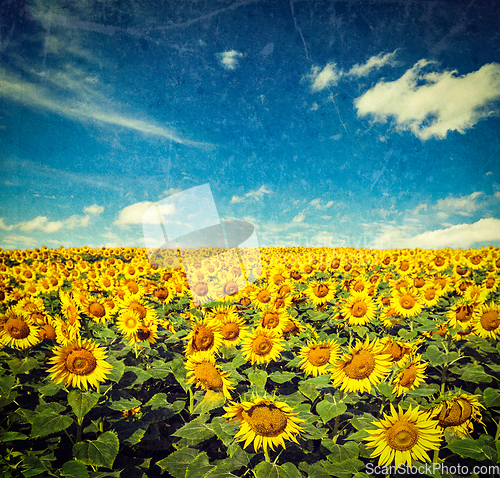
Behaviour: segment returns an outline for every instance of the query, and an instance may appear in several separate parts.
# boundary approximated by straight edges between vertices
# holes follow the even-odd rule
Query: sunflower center
[[[8,319],[5,325],[5,329],[8,335],[15,339],[24,339],[29,336],[30,332],[29,326],[21,319]]]
[[[138,323],[138,321],[135,317],[131,316],[129,316],[124,322],[124,326],[129,329],[135,329]]]
[[[391,341],[391,343],[384,349],[383,353],[386,354],[390,354],[391,356],[392,361],[399,362],[397,361],[401,360],[404,355],[404,351],[402,347],[398,344],[395,342]]]
[[[161,301],[162,301],[166,300],[169,296],[169,290],[166,288],[159,288],[154,291],[154,293],[155,297]]]
[[[221,330],[221,333],[226,340],[234,340],[239,337],[239,332],[240,332],[238,324],[234,323],[235,322],[231,322],[224,325]]]
[[[90,305],[89,309],[90,315],[94,316],[95,317],[101,318],[106,315],[105,314],[105,309],[103,305],[95,302]]]
[[[212,330],[206,326],[202,325],[202,326],[198,327],[195,332],[194,341],[194,348],[198,351],[205,351],[209,349],[212,345],[214,341],[214,334]]]
[[[273,347],[272,342],[270,339],[264,336],[257,336],[253,343],[253,350],[255,354],[262,356],[264,356],[270,353]]]
[[[414,279],[414,283],[415,287],[420,288],[424,286],[425,284],[425,279],[421,277],[419,277]]]
[[[460,322],[466,322],[471,319],[473,312],[473,307],[469,305],[463,305],[458,308],[456,312],[456,319]]]
[[[406,421],[399,421],[386,431],[386,438],[389,445],[392,449],[400,451],[411,450],[418,440],[418,430],[416,426]]]
[[[285,284],[280,287],[278,292],[280,296],[284,296],[291,292],[291,289],[289,285]]]
[[[439,256],[437,256],[434,260],[435,265],[439,267],[444,265],[445,261],[445,259],[443,257]]]
[[[362,292],[364,290],[365,286],[363,282],[358,282],[353,286],[353,290],[356,292]]]
[[[283,433],[287,425],[287,418],[284,412],[272,405],[260,404],[252,407],[248,412],[244,411],[243,416],[254,432],[258,435],[268,437],[275,437]]]
[[[313,270],[313,267],[311,265],[307,264],[303,269],[306,274],[310,274]]]
[[[214,365],[208,362],[203,362],[197,366],[194,371],[196,380],[200,382],[207,388],[213,390],[221,390],[223,386],[223,382],[221,376],[219,372]]]
[[[278,273],[273,276],[273,283],[276,285],[280,285],[285,279],[281,273]]]
[[[151,331],[145,326],[139,326],[138,330],[137,331],[137,337],[139,341],[147,340],[151,335]]]
[[[498,311],[494,310],[486,312],[481,316],[481,317],[480,321],[482,326],[486,331],[490,331],[494,330],[498,328],[500,324],[499,315]]]
[[[482,257],[478,255],[474,255],[470,260],[471,263],[475,265],[479,265],[482,260]]]
[[[427,290],[426,291],[424,295],[425,295],[426,300],[432,300],[434,299],[436,295],[436,291],[432,288]]]
[[[86,350],[73,350],[67,357],[65,363],[68,370],[72,373],[78,375],[90,375],[97,367],[97,362],[95,357],[90,351]]]
[[[406,388],[410,388],[414,383],[416,379],[417,375],[417,369],[415,365],[414,364],[406,368],[401,375],[399,382],[399,385]]]
[[[280,321],[279,318],[278,314],[277,314],[273,312],[268,312],[264,315],[263,320],[263,326],[269,328],[274,328],[278,326]]]
[[[404,309],[409,310],[413,308],[416,303],[415,299],[410,295],[408,294],[404,294],[400,297],[399,302],[400,304]]]
[[[233,295],[238,292],[239,289],[238,284],[237,284],[233,281],[229,281],[231,282],[226,283],[224,287],[224,293],[227,295]]]
[[[242,306],[246,307],[250,305],[251,303],[251,299],[247,297],[243,297],[240,302]]]
[[[365,316],[368,310],[368,308],[367,304],[363,301],[359,301],[354,303],[351,309],[351,314],[355,317],[359,318]]]
[[[347,364],[344,368],[344,372],[349,378],[357,380],[361,380],[366,378],[370,376],[373,371],[375,367],[375,360],[372,354],[365,350],[360,350],[358,353],[354,354],[351,360]]]
[[[308,355],[308,361],[313,365],[319,367],[324,365],[328,363],[330,359],[330,349],[327,347],[320,347],[313,348]]]
[[[134,302],[135,303],[130,304],[129,308],[134,311],[138,312],[139,313],[139,317],[140,319],[144,319],[146,316],[147,312],[146,308],[142,305],[138,303]]]
[[[262,303],[267,303],[269,302],[271,298],[271,294],[266,290],[262,290],[264,291],[260,291],[257,296],[257,300]]]
[[[442,427],[457,426],[461,425],[467,421],[471,417],[472,413],[472,407],[468,400],[460,399],[454,402],[450,408],[444,407],[441,411],[438,416],[439,423]]]
[[[495,284],[495,280],[492,278],[488,278],[486,281],[485,286],[487,289],[491,289],[493,288]]]
[[[408,270],[410,266],[409,262],[405,261],[404,260],[401,264],[399,269],[403,271],[407,271]]]
[[[203,283],[199,283],[195,285],[194,290],[195,294],[198,296],[202,297],[206,296],[208,292],[208,288],[207,284]]]
[[[313,288],[313,290],[314,294],[319,298],[323,298],[327,296],[329,292],[329,289],[327,285],[323,284],[320,284]]]

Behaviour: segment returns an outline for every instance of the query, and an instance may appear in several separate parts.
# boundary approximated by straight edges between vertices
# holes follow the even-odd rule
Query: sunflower
[[[312,374],[315,377],[324,374],[329,373],[328,366],[334,364],[338,359],[339,351],[339,347],[335,341],[331,340],[326,340],[319,343],[315,341],[308,342],[306,346],[302,348],[299,354],[302,358],[301,362],[299,364],[300,368],[304,371],[306,375]]]
[[[398,366],[402,366],[409,356],[416,351],[416,347],[419,342],[414,344],[406,343],[398,341],[387,336],[380,339],[380,343],[384,345],[383,354],[390,354],[390,360]]]
[[[120,313],[126,310],[138,311],[141,321],[152,321],[157,320],[157,314],[155,309],[148,305],[140,294],[133,295],[126,293],[122,299],[118,298],[115,302],[117,303]]]
[[[431,282],[422,287],[421,292],[421,296],[420,296],[422,304],[426,307],[432,307],[436,305],[439,301],[442,295],[442,291],[438,286]]]
[[[135,310],[131,310],[125,309],[119,316],[116,322],[117,327],[119,332],[126,336],[130,339],[136,334],[141,324],[139,313]]]
[[[475,305],[464,299],[460,299],[449,308],[447,315],[448,320],[447,323],[450,327],[456,328],[458,326],[464,329],[468,329],[474,316],[474,312],[476,308]]]
[[[489,294],[489,290],[488,290],[480,285],[472,284],[465,291],[463,295],[464,299],[474,303],[478,305],[483,305],[486,299]]]
[[[290,335],[297,335],[305,331],[305,327],[301,324],[295,319],[289,316],[286,322],[285,327],[283,330],[283,334],[284,338],[288,339]]]
[[[313,281],[308,282],[308,287],[305,291],[305,293],[316,307],[320,306],[332,301],[335,296],[336,292],[336,288],[333,282],[329,281]]]
[[[222,392],[227,399],[231,398],[229,390],[234,390],[234,387],[228,379],[228,375],[215,363],[215,359],[213,355],[205,352],[198,352],[188,357],[185,367],[187,371],[187,379],[186,384],[190,384],[194,383],[196,387],[217,392]]]
[[[499,283],[499,279],[497,275],[495,274],[490,274],[483,280],[482,285],[488,292],[489,293],[493,293],[497,291]]]
[[[272,360],[277,361],[280,357],[280,353],[284,348],[283,344],[277,332],[272,329],[258,327],[247,337],[242,341],[242,351],[245,359],[253,364],[260,364],[268,362]]]
[[[349,347],[350,353],[343,356],[341,360],[335,367],[331,379],[335,386],[341,386],[341,391],[354,392],[371,392],[371,386],[379,383],[382,378],[390,373],[391,362],[390,355],[383,353],[384,347],[377,339],[370,343],[368,336],[365,343],[358,341],[354,348]]]
[[[73,327],[68,324],[64,319],[57,315],[53,318],[53,324],[55,328],[56,334],[56,341],[62,345],[66,345],[80,339],[80,327]]]
[[[243,449],[253,442],[256,453],[262,446],[266,454],[269,446],[274,451],[274,447],[280,445],[286,449],[285,440],[290,440],[298,443],[296,436],[300,434],[304,429],[297,424],[304,422],[304,420],[297,418],[293,412],[293,409],[283,402],[277,402],[272,399],[266,399],[258,397],[251,402],[242,402],[238,404],[234,402],[232,406],[224,407],[226,413],[223,417],[239,422],[239,430],[235,437],[239,441],[244,441]]]
[[[213,321],[205,319],[194,323],[192,331],[186,336],[187,344],[184,351],[186,356],[192,355],[197,352],[206,352],[215,353],[221,346],[223,342],[223,337],[219,330],[219,326]]]
[[[250,298],[254,306],[261,310],[262,310],[272,304],[273,294],[275,289],[274,286],[264,284],[259,287],[255,287],[250,293]]]
[[[228,320],[233,320],[238,318],[238,314],[235,306],[233,305],[222,304],[216,306],[206,313],[206,318],[213,319],[217,322],[221,323]]]
[[[53,365],[48,371],[56,384],[64,381],[66,386],[72,385],[74,387],[87,390],[89,385],[98,388],[98,383],[106,380],[106,375],[111,372],[112,366],[105,361],[107,356],[104,348],[97,345],[90,340],[79,340],[64,346],[56,346],[53,350],[55,356],[48,360]]]
[[[236,347],[247,334],[247,329],[243,320],[238,317],[229,316],[220,322],[220,326],[219,330],[222,336],[224,344],[228,347]]]
[[[393,299],[391,301],[391,306],[403,317],[411,317],[419,314],[422,310],[422,306],[421,301],[419,297],[419,293],[415,289],[411,288],[403,288],[400,290],[392,290]]]
[[[343,307],[342,312],[349,325],[364,325],[370,322],[375,316],[376,309],[377,307],[366,291],[362,291],[360,292],[353,292]]]
[[[6,319],[3,325],[0,329],[0,344],[18,349],[26,349],[34,345],[38,344],[41,340],[38,327],[30,321],[24,320],[21,315],[16,314],[13,308],[6,311],[5,317]]]
[[[430,450],[438,450],[443,432],[436,427],[436,422],[430,418],[429,412],[419,410],[419,406],[413,409],[411,405],[405,413],[399,405],[397,412],[391,403],[391,415],[384,414],[384,419],[374,423],[379,428],[375,430],[367,430],[371,436],[364,439],[368,442],[367,448],[375,448],[370,458],[379,457],[379,465],[391,465],[394,461],[396,467],[405,463],[411,467],[412,460],[425,461],[430,461],[426,452]]]
[[[407,392],[416,388],[426,379],[425,372],[427,365],[426,363],[420,363],[421,355],[412,358],[409,356],[404,366],[398,373],[394,380],[394,388],[392,393],[397,395],[398,397]]]
[[[473,430],[473,422],[478,422],[482,424],[482,418],[480,409],[485,407],[477,401],[478,395],[473,395],[461,394],[445,398],[443,402],[439,404],[431,410],[431,417],[438,421],[439,426],[443,428],[448,428],[451,433],[463,437],[469,435]]]
[[[107,322],[110,318],[109,312],[106,309],[103,299],[91,295],[87,295],[80,298],[80,303],[81,311],[89,317],[95,322],[99,324],[103,324]]]
[[[157,331],[158,327],[158,324],[156,320],[150,322],[146,321],[139,326],[137,331],[131,339],[130,344],[132,345],[137,342],[147,341],[151,344],[155,344],[158,337]]]
[[[490,337],[495,339],[499,331],[498,329],[500,325],[500,307],[492,301],[488,305],[484,305],[475,312],[472,323],[472,327],[475,334],[482,338]]]
[[[278,335],[282,335],[287,323],[289,317],[288,314],[283,311],[277,310],[270,308],[266,308],[260,313],[261,319],[257,326],[268,329],[273,329]]]

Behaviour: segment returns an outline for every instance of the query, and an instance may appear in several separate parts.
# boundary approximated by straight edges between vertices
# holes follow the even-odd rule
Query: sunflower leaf
[[[483,450],[484,442],[478,440],[468,439],[462,439],[456,441],[452,443],[447,446],[448,449],[464,458],[471,458],[480,461],[484,459],[485,454]]]
[[[103,433],[95,440],[76,443],[73,447],[73,451],[75,458],[85,464],[95,466],[101,466],[111,468],[118,453],[119,447],[119,441],[116,433],[109,431]]]
[[[67,397],[68,403],[71,407],[79,422],[81,422],[86,414],[96,405],[99,399],[100,394],[94,393],[89,391],[85,392],[78,390],[73,390],[69,392]]]
[[[85,464],[75,460],[72,460],[65,463],[62,467],[61,472],[61,476],[65,478],[89,478],[89,473]]]
[[[476,366],[467,367],[463,373],[460,378],[465,381],[476,382],[476,383],[481,382],[489,383],[493,380],[492,377],[484,372],[484,368],[480,365],[474,365]]]
[[[209,462],[208,456],[206,452],[202,452],[197,455],[189,464],[186,470],[185,475],[186,478],[202,478],[216,466],[210,465]]]
[[[7,362],[10,368],[15,375],[29,372],[29,371],[38,366],[38,362],[35,358],[31,357],[27,357],[22,359],[16,358],[12,359]]]
[[[205,423],[209,415],[199,415],[201,416],[187,423],[172,435],[182,438],[193,439],[202,441],[214,435],[213,430]]]
[[[289,462],[284,464],[281,466],[274,464],[269,463],[264,461],[260,463],[254,468],[254,472],[257,478],[302,478],[301,472],[297,469],[295,465]]]
[[[193,460],[199,453],[199,450],[192,448],[183,448],[174,452],[167,457],[161,460],[156,463],[163,471],[167,471],[169,473],[175,478],[184,478],[186,474],[186,471],[189,465]]]
[[[483,398],[485,403],[488,408],[500,407],[500,393],[499,391],[492,388],[486,388],[483,393]]]
[[[328,423],[332,419],[343,414],[347,410],[347,406],[341,402],[333,403],[326,399],[324,399],[316,405],[316,410],[321,418],[324,424]]]
[[[257,369],[255,370],[251,370],[248,374],[248,378],[251,384],[255,386],[256,388],[265,389],[265,387],[267,380],[268,375],[266,374],[268,373],[263,370]]]
[[[212,429],[217,437],[223,442],[224,446],[228,447],[231,443],[235,434],[236,434],[238,427],[237,422],[228,422],[225,418],[219,417],[215,417],[210,424]]]
[[[57,433],[69,427],[73,423],[73,419],[68,416],[61,415],[61,414],[50,409],[47,409],[42,412],[37,414],[34,418],[32,426],[31,437],[33,438],[50,435],[50,434]]]
[[[331,463],[326,461],[322,461],[322,463],[325,468],[330,475],[340,478],[344,478],[350,477],[355,473],[359,471],[365,467],[365,464],[361,461],[354,458],[350,458],[339,462]]]

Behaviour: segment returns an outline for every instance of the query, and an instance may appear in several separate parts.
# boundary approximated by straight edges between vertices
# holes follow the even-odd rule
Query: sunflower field
[[[268,477],[305,478],[388,476],[498,476],[500,468],[500,288],[500,249],[491,247],[472,250],[375,250],[344,248],[260,248],[261,265],[250,270],[227,267],[214,250],[200,249],[191,253],[189,281],[185,264],[177,268],[152,265],[145,248],[94,249],[43,249],[0,251],[0,476],[5,477],[158,477],[193,478]]]

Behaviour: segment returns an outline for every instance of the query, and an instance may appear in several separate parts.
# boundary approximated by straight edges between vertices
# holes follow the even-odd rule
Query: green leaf
[[[359,448],[357,444],[353,441],[347,442],[343,445],[339,445],[334,442],[330,439],[323,439],[321,443],[326,448],[332,453],[326,457],[331,463],[337,463],[345,460],[353,458],[357,458],[359,454]]]
[[[425,397],[430,396],[438,392],[439,390],[438,385],[437,388],[416,388],[418,389],[408,391],[407,394],[410,396]]]
[[[5,397],[9,396],[10,392],[14,386],[16,379],[14,376],[9,375],[9,376],[2,377],[0,381],[0,396]]]
[[[361,470],[361,469],[365,468],[365,465],[362,461],[352,458],[335,463],[331,463],[323,461],[322,463],[325,468],[330,475],[335,476],[339,478],[346,478]]]
[[[393,387],[391,386],[386,382],[381,382],[377,387],[378,391],[385,397],[390,399],[395,397],[392,393]]]
[[[107,359],[108,362],[113,368],[108,376],[107,374],[107,379],[113,382],[117,383],[119,382],[123,375],[125,370],[125,366],[124,362],[120,361],[113,357],[113,358],[109,357],[111,358]]]
[[[186,393],[191,386],[186,384],[186,376],[187,372],[184,365],[184,359],[181,357],[177,357],[171,361],[170,364],[172,372],[177,381],[181,386]]]
[[[31,435],[32,438],[50,435],[50,434],[59,432],[69,427],[73,422],[71,417],[59,414],[50,409],[48,409],[36,415],[33,421]]]
[[[289,372],[275,372],[268,376],[274,382],[280,384],[282,384],[290,381],[297,376],[295,373]]]
[[[341,402],[336,402],[334,398],[333,402],[328,399],[324,399],[316,405],[316,410],[321,418],[324,424],[328,422],[332,419],[338,416],[343,414],[347,409],[346,404]]]
[[[500,391],[497,390],[492,388],[486,388],[483,393],[483,398],[485,403],[488,408],[491,408],[500,407]]]
[[[317,463],[316,463],[312,465],[307,469],[308,478],[331,478],[331,476],[321,464]]]
[[[27,357],[23,359],[15,358],[7,362],[10,368],[15,375],[29,372],[31,370],[37,366],[39,362],[35,358],[31,357]]]
[[[467,367],[463,373],[460,378],[465,381],[476,382],[476,383],[481,382],[489,383],[493,380],[491,376],[487,375],[484,371],[484,368],[480,365],[471,366]]]
[[[119,400],[113,401],[108,403],[107,406],[111,409],[117,411],[123,411],[130,410],[138,406],[141,406],[142,404],[140,401],[134,398],[131,399],[121,398]]]
[[[213,392],[208,392],[204,394],[203,398],[197,405],[194,410],[193,414],[202,414],[207,413],[214,409],[222,407],[226,403],[226,398],[222,392],[215,393]]]
[[[114,430],[118,435],[120,443],[130,446],[132,446],[140,442],[144,436],[150,424],[137,419],[131,418],[127,419],[123,419],[114,425]]]
[[[158,360],[152,362],[152,367],[147,370],[147,371],[151,376],[152,378],[161,380],[166,378],[171,371],[171,370],[170,366],[166,363],[162,361]]]
[[[248,374],[248,378],[251,384],[259,388],[264,389],[266,384],[267,378],[267,374],[268,373],[263,370],[258,369],[254,370],[251,370]]]
[[[28,439],[28,436],[22,433],[18,432],[4,432],[0,433],[0,443],[1,443],[20,440],[24,440]]]
[[[126,388],[131,388],[137,385],[141,385],[147,380],[151,378],[150,374],[144,370],[138,367],[130,366],[125,366],[125,370],[123,375],[120,381],[120,385]]]
[[[220,417],[215,417],[212,421],[210,425],[215,434],[223,443],[227,448],[231,443],[235,435],[237,432],[238,426],[236,422],[230,422],[224,418]]]
[[[61,477],[72,478],[89,478],[89,473],[84,463],[74,460],[66,462],[62,467],[61,472]]]
[[[198,455],[188,466],[186,470],[185,476],[191,478],[204,478],[205,474],[212,470],[216,466],[210,465],[207,453],[203,452]]]
[[[51,397],[49,396],[54,396],[58,391],[64,388],[62,384],[55,384],[53,382],[39,388],[38,390],[41,395]]]
[[[75,458],[85,464],[95,466],[103,466],[111,469],[119,450],[119,441],[116,433],[109,431],[100,435],[97,440],[88,441],[76,443],[73,447],[73,451]]]
[[[237,478],[237,476],[230,472],[228,470],[224,463],[222,464],[217,466],[205,475],[205,478]]]
[[[484,460],[484,455],[483,448],[484,442],[478,440],[468,439],[462,439],[453,442],[447,446],[452,452],[456,453],[464,458],[471,458],[480,461]]]
[[[310,400],[313,402],[317,397],[320,394],[317,390],[317,385],[314,383],[307,381],[302,381],[299,385],[298,390],[305,396]]]
[[[163,471],[167,471],[169,473],[175,478],[184,478],[186,474],[186,471],[189,465],[193,460],[200,452],[199,450],[191,448],[184,448],[174,452],[167,457],[161,460],[156,463]]]
[[[67,400],[78,420],[80,424],[84,417],[97,403],[101,394],[95,393],[90,391],[84,392],[80,390],[73,390],[68,393]]]
[[[208,416],[206,415],[201,415],[201,416],[191,421],[186,424],[181,428],[174,433],[173,432],[173,436],[190,439],[203,440],[207,439],[215,433],[212,430],[206,423]]]
[[[254,468],[254,472],[257,478],[303,478],[301,472],[297,469],[295,465],[289,462],[282,465],[281,466],[263,461]]]
[[[434,366],[440,365],[444,365],[452,361],[457,359],[459,356],[457,352],[453,352],[447,353],[442,350],[435,345],[430,345],[425,352],[424,357]]]

